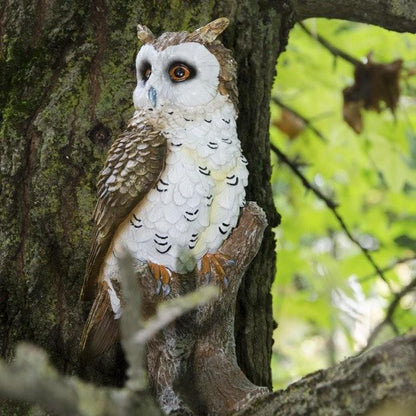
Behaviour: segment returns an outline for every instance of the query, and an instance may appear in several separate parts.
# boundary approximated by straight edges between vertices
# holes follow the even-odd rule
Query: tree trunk
[[[219,16],[228,16],[233,23],[223,37],[225,45],[234,50],[239,70],[240,114],[238,128],[245,154],[249,162],[250,176],[247,199],[256,201],[266,212],[271,227],[278,224],[269,182],[270,174],[268,134],[270,93],[277,56],[286,44],[290,10],[284,1],[226,1],[161,2],[95,0],[91,3],[79,0],[63,1],[6,0],[0,7],[0,95],[1,151],[0,236],[2,244],[0,256],[0,349],[2,357],[11,358],[17,341],[30,341],[46,349],[57,368],[66,373],[78,373],[78,344],[88,305],[81,306],[78,299],[90,242],[91,216],[96,199],[96,179],[109,145],[120,132],[133,110],[131,97],[135,82],[134,56],[137,51],[136,27],[139,22],[148,25],[156,33],[171,30],[191,30]],[[271,309],[270,287],[275,273],[274,241],[270,228],[266,232],[262,247],[245,278],[238,299],[236,325],[237,355],[241,367],[254,384],[271,387],[270,366],[273,324]],[[124,371],[120,354],[114,353],[93,377],[95,381],[117,385],[123,382]]]

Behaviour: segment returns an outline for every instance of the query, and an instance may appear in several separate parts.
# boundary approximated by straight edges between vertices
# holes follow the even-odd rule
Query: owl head
[[[187,108],[192,107],[205,106],[209,103],[219,94],[226,96],[236,105],[237,101],[236,74],[236,64],[229,50],[225,48],[217,38],[226,28],[230,21],[226,18],[220,18],[190,33],[186,32],[167,32],[156,38],[148,28],[142,25],[138,25],[138,38],[143,44],[136,58],[137,85],[133,94],[133,100],[136,109],[153,107],[158,108],[165,105]]]

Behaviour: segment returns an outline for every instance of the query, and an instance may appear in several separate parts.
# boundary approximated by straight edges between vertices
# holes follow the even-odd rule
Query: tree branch
[[[17,347],[15,361],[11,364],[7,364],[0,359],[0,394],[4,397],[26,401],[32,404],[38,404],[51,413],[66,416],[111,415],[115,416],[119,414],[115,405],[110,398],[110,390],[103,388],[97,388],[90,384],[86,383],[75,377],[67,377],[60,375],[50,362],[44,351],[32,345],[26,344],[21,344]]]
[[[383,415],[410,416],[414,415],[414,407],[416,403],[416,335],[406,335],[392,340],[359,356],[350,358],[331,368],[313,373],[294,383],[284,390],[276,391],[257,400],[237,416],[266,416],[270,415],[281,416],[316,415],[322,416],[345,415],[356,416],[360,415],[377,416]]]
[[[334,18],[365,23],[376,25],[399,32],[407,32],[416,33],[416,9],[414,1],[404,0],[391,1],[389,0],[369,0],[365,1],[359,0],[345,0],[347,1],[331,0],[322,1],[318,0],[293,0],[296,19],[301,20],[312,17],[317,17]]]
[[[391,291],[392,291],[390,283],[385,277],[383,272],[373,258],[368,249],[362,246],[358,240],[354,237],[343,219],[337,210],[337,204],[325,195],[309,181],[292,160],[287,156],[275,145],[272,142],[270,145],[272,150],[282,162],[286,164],[295,174],[301,181],[305,188],[310,190],[321,200],[322,200],[333,214],[348,237],[360,250],[370,263],[379,277],[386,283]]]
[[[402,288],[402,290],[394,295],[393,299],[389,305],[386,314],[385,318],[375,327],[371,333],[368,338],[367,344],[362,351],[368,350],[373,344],[378,335],[383,327],[390,323],[397,332],[393,320],[393,316],[402,298],[416,288],[416,276],[409,284]]]
[[[412,255],[414,256],[399,258],[397,259],[387,266],[381,269],[384,273],[389,271],[399,264],[408,263],[406,262],[416,261],[416,255]],[[378,275],[376,274],[378,273],[371,273],[358,279],[359,282],[362,283]]]
[[[319,34],[315,34],[310,31],[302,22],[298,22],[299,26],[311,37],[316,40],[332,54],[333,56],[341,58],[355,66],[356,66],[362,63],[361,61],[355,58],[333,45]]]

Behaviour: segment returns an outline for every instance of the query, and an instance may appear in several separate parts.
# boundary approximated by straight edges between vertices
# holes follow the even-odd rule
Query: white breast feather
[[[159,181],[134,211],[129,225],[123,229],[114,243],[104,269],[104,279],[111,285],[111,279],[117,279],[115,270],[117,253],[121,246],[126,246],[137,261],[150,261],[164,266],[177,273],[191,272],[206,253],[215,253],[237,224],[240,209],[245,203],[245,188],[248,179],[247,162],[242,155],[236,129],[236,116],[233,106],[227,98],[219,94],[206,108],[192,108],[192,114],[181,112],[176,108],[161,110],[160,119],[164,118],[166,134],[168,138],[168,153],[164,170]],[[110,292],[114,312],[119,311],[119,306]],[[134,117],[149,117],[148,113],[137,111]]]

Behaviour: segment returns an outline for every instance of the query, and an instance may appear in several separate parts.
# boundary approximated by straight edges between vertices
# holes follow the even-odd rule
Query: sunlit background
[[[318,34],[348,55],[363,62],[372,51],[372,61],[383,64],[399,59],[403,60],[399,83],[402,93],[394,116],[387,107],[379,112],[362,110],[362,132],[358,135],[343,119],[343,89],[354,84],[354,66],[325,47],[298,25],[291,33],[287,50],[279,59],[273,97],[280,103],[272,105],[271,140],[313,187],[331,202],[337,203],[338,218],[322,199],[304,185],[288,164],[272,152],[273,184],[276,208],[282,215],[282,225],[275,230],[277,241],[277,272],[274,288],[274,316],[279,325],[274,334],[273,372],[274,388],[282,388],[309,372],[330,366],[348,356],[362,351],[368,345],[376,345],[400,333],[404,333],[416,325],[415,285],[416,277],[416,35],[394,33],[372,26],[333,20],[311,19],[303,23],[313,35]],[[298,113],[304,120],[283,109],[282,105]],[[342,221],[355,242],[346,234]],[[367,249],[373,263],[364,255]]]

